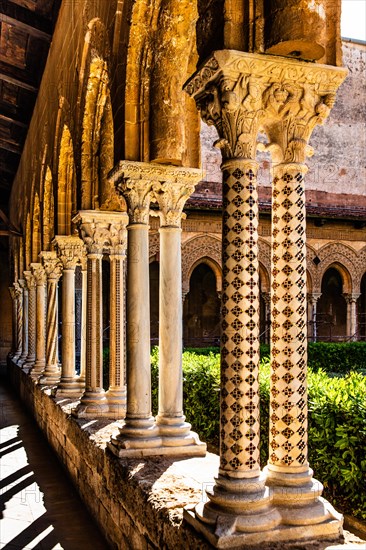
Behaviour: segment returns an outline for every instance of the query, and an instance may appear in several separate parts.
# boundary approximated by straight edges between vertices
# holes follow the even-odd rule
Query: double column
[[[19,285],[22,291],[22,309],[21,313],[22,323],[22,346],[21,353],[18,360],[18,364],[22,366],[27,358],[28,352],[28,321],[29,301],[28,288],[25,279],[19,279]]]
[[[227,50],[214,53],[184,87],[195,99],[204,121],[215,125],[219,135],[217,143],[223,154],[223,280],[221,360],[221,421],[220,468],[215,487],[208,492],[209,502],[185,513],[185,518],[217,545],[261,544],[267,541],[300,540],[310,538],[337,538],[341,530],[340,517],[330,505],[319,498],[322,489],[320,484],[314,481],[307,460],[306,258],[304,176],[307,170],[304,158],[312,152],[308,144],[313,127],[324,122],[333,104],[336,90],[347,74],[343,69],[322,66],[316,69],[303,62]],[[273,163],[271,317],[271,358],[270,447],[268,466],[262,474],[259,467],[258,324],[259,307],[257,227],[258,221],[255,156],[259,131],[266,131],[269,145],[260,147],[271,152]]]
[[[46,274],[41,263],[31,263],[31,269],[36,285],[36,333],[37,337],[36,342],[36,354],[34,366],[30,372],[31,377],[36,380],[42,375],[46,365]]]
[[[346,326],[347,334],[349,340],[354,341],[358,339],[358,334],[357,311],[357,302],[361,294],[359,293],[350,293],[348,294],[344,294],[345,299],[347,304],[347,322]]]
[[[24,295],[24,306],[23,310],[26,315],[26,321],[24,317],[24,324],[26,332],[26,336],[23,341],[28,344],[26,348],[24,348],[23,353],[27,353],[22,364],[22,367],[25,372],[29,372],[34,365],[36,358],[36,341],[37,337],[36,330],[36,281],[31,271],[28,270],[24,271],[24,276],[26,291]]]
[[[12,353],[13,361],[17,361],[20,357],[22,353],[23,327],[23,290],[19,282],[17,281],[9,288],[13,302],[13,348]]]
[[[114,181],[125,198],[129,208],[130,223],[128,227],[127,320],[127,415],[119,435],[113,439],[110,448],[118,456],[146,456],[156,454],[198,456],[205,454],[206,447],[191,430],[190,424],[186,423],[183,410],[182,361],[182,301],[181,278],[181,223],[183,206],[201,177],[201,172],[195,170],[155,164],[121,161],[113,175]],[[160,266],[159,399],[159,412],[155,421],[151,413],[150,323],[149,306],[149,256],[148,247],[150,202],[158,202],[162,226],[160,230]]]

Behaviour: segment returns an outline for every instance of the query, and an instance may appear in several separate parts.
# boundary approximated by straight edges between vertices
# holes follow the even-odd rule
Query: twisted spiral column
[[[11,350],[9,354],[9,357],[14,357],[17,347],[17,340],[16,342],[17,334],[17,299],[16,290],[13,283],[13,286],[9,286],[9,291],[12,301],[12,345]]]
[[[36,282],[31,272],[32,271],[24,271],[24,275],[28,291],[28,351],[27,356],[23,364],[23,368],[27,373],[34,365],[36,357],[36,341],[37,337],[36,330]]]
[[[40,263],[31,263],[31,269],[36,282],[36,326],[37,324],[36,359],[30,374],[32,378],[37,379],[41,376],[45,368],[46,362],[46,285],[46,274],[43,267]]]
[[[18,282],[13,285],[16,286],[17,298],[16,321],[16,332],[17,330],[16,339],[16,343],[17,345],[14,357],[12,358],[16,361],[19,359],[22,353],[23,329],[23,291],[21,286]]]
[[[19,358],[18,363],[19,365],[23,365],[27,357],[28,353],[28,329],[29,297],[28,290],[25,279],[19,279],[19,284],[22,290],[23,294],[22,320],[22,329],[23,327],[22,336],[22,352]]]

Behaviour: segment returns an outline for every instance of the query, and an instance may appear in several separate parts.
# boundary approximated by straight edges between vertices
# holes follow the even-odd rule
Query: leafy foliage
[[[320,359],[317,359],[313,369],[309,369],[309,461],[315,472],[316,478],[324,484],[324,495],[340,508],[362,518],[366,519],[366,494],[364,489],[366,482],[366,376],[361,372],[353,372],[343,375],[345,366],[352,368],[348,360],[340,365],[340,374],[328,374],[319,367]],[[187,420],[212,449],[218,452],[219,434],[219,403],[220,365],[219,354],[207,349],[204,354],[191,350],[183,353],[184,408]],[[262,468],[266,463],[268,454],[270,375],[269,357],[263,350],[260,371],[260,398],[261,432],[260,452]],[[158,348],[153,348],[152,356],[153,413],[157,413],[158,385]],[[326,344],[325,348],[320,344],[312,344],[319,347],[317,351],[318,357],[328,357],[330,362],[326,367],[330,371],[335,371],[335,350],[325,351],[327,346],[339,348],[340,344]],[[361,358],[356,365],[359,369],[363,364]],[[343,352],[339,352],[339,356],[343,357]]]

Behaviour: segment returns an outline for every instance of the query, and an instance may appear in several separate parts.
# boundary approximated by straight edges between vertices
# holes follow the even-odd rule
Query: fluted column
[[[76,236],[55,236],[54,243],[58,257],[62,264],[63,269],[62,274],[62,324],[61,347],[61,377],[56,392],[56,396],[69,397],[80,397],[83,389],[76,374],[75,363],[75,267],[80,264],[83,256],[85,254],[83,242]]]
[[[32,378],[37,379],[42,375],[46,365],[46,285],[46,273],[41,263],[31,263],[31,270],[36,282],[36,331],[37,335],[36,346],[36,357],[34,366],[31,370],[30,374]]]
[[[19,282],[14,282],[14,288],[16,295],[16,346],[15,353],[13,357],[13,361],[18,361],[22,353],[23,329],[23,290]]]
[[[169,454],[204,455],[206,450],[206,445],[200,442],[196,433],[191,431],[191,425],[185,421],[183,410],[182,341],[182,280],[181,257],[181,223],[184,204],[194,190],[195,184],[202,179],[202,171],[192,169],[165,167],[165,173],[164,182],[155,183],[153,187],[154,197],[159,206],[159,210],[161,226],[159,230],[160,236],[160,270],[159,293],[159,393],[158,398],[159,408],[156,420],[160,433],[163,438],[162,445],[171,447]]]
[[[62,271],[62,264],[57,257],[57,252],[42,252],[41,257],[47,278],[47,308],[46,331],[46,362],[45,369],[39,383],[43,385],[57,385],[60,380],[60,369],[58,363],[58,284]]]
[[[150,165],[142,163],[122,161],[118,166],[114,175],[115,181],[128,204],[129,223],[128,228],[127,271],[127,306],[126,310],[127,334],[127,363],[126,367],[127,381],[127,408],[125,420],[117,437],[113,438],[109,446],[112,452],[120,456],[141,456],[154,453],[154,449],[160,446],[162,442],[160,437],[151,412],[151,385],[150,340],[149,283],[149,256],[148,252],[149,212],[152,187],[151,170]]]
[[[110,336],[109,341],[110,345],[109,356],[109,388],[106,395],[108,402],[109,414],[115,416],[115,418],[123,419],[126,414],[126,392],[125,369],[125,348],[126,344],[125,331],[125,273],[126,252],[127,244],[127,233],[128,215],[122,212],[119,216],[121,219],[120,223],[115,223],[110,227],[112,245],[109,256],[110,266]]]
[[[22,290],[23,294],[22,307],[22,351],[20,356],[18,360],[18,365],[23,365],[27,357],[28,353],[28,321],[29,299],[28,290],[25,279],[19,279],[19,285]]]
[[[307,461],[306,368],[306,302],[305,229],[303,176],[306,169],[298,154],[309,153],[308,140],[315,125],[324,122],[333,104],[336,90],[346,76],[346,70],[263,55],[226,50],[215,52],[186,84],[184,89],[195,99],[203,120],[217,127],[219,138],[216,144],[223,151],[223,273],[221,371],[221,435],[219,476],[212,491],[207,491],[210,502],[196,507],[195,513],[187,512],[184,517],[220,547],[309,538],[309,530],[298,526],[312,524],[310,537],[337,538],[341,531],[340,517],[330,506],[318,499],[322,487],[312,481]],[[272,299],[271,453],[266,474],[260,474],[258,449],[259,435],[258,384],[258,309],[259,305],[257,227],[258,223],[255,152],[259,130],[265,129],[269,144],[261,147],[270,151],[275,162],[272,213]]]
[[[28,350],[26,358],[23,364],[22,368],[27,372],[33,367],[36,357],[36,282],[33,275],[31,271],[24,271],[24,276],[28,292],[28,332]]]

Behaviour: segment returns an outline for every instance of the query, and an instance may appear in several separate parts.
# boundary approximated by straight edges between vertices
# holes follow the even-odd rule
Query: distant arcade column
[[[36,282],[33,275],[31,271],[24,271],[24,276],[27,289],[28,293],[28,332],[27,330],[28,338],[28,352],[25,360],[22,367],[25,372],[29,372],[34,365],[36,357]]]
[[[29,310],[28,306],[29,302],[29,297],[28,290],[25,279],[19,279],[19,285],[23,292],[22,309],[22,351],[20,356],[18,360],[18,364],[21,365],[24,363],[28,354],[28,316]]]
[[[45,368],[46,362],[46,285],[46,274],[41,263],[31,263],[31,269],[36,282],[36,310],[37,328],[36,359],[34,365],[30,373],[31,377],[36,380],[41,376]]]

